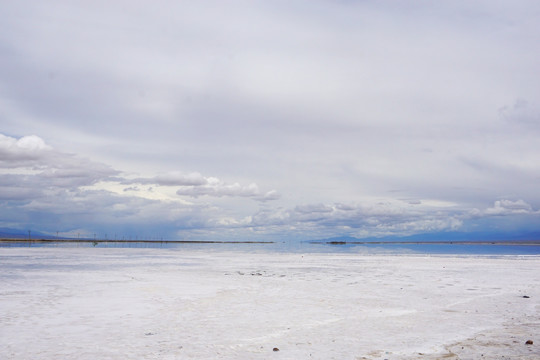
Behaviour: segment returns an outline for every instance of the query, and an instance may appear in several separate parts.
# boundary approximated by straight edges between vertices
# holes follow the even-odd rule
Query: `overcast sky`
[[[361,1],[347,0],[273,1],[27,1],[1,1],[0,7],[0,227],[31,229],[68,236],[130,236],[194,240],[247,240],[316,239],[337,236],[373,237],[429,233],[494,231],[517,233],[540,230],[540,2],[534,1]]]

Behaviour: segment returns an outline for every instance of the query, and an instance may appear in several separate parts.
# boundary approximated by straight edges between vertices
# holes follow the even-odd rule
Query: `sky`
[[[377,1],[373,0],[247,1],[38,1],[0,1],[0,227],[71,236],[197,240],[242,240],[319,239],[346,236],[361,238],[459,233],[503,233],[511,236],[540,230],[540,3],[536,1]]]

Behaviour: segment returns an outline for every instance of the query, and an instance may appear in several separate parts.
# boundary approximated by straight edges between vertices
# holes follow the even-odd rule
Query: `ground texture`
[[[418,256],[378,256],[350,254],[301,254],[255,253],[150,249],[48,248],[2,248],[0,254],[0,359],[7,359],[309,359],[540,359],[540,257],[526,256],[482,257]]]

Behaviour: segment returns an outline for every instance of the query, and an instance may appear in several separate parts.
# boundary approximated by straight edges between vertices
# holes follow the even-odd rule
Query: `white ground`
[[[299,359],[540,359],[540,257],[508,257],[490,258],[468,257],[379,256],[348,254],[297,254],[213,252],[151,249],[47,248],[0,248],[0,359]],[[533,345],[524,345],[528,339],[535,341]]]

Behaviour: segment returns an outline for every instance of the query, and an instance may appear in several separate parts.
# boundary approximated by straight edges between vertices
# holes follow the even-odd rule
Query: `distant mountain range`
[[[24,231],[24,230],[8,228],[0,228],[0,238],[17,239],[28,239],[29,235],[28,230]],[[46,234],[38,231],[30,230],[31,231],[30,235],[32,239],[44,238],[48,239],[52,237],[50,234]]]

